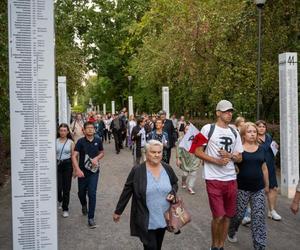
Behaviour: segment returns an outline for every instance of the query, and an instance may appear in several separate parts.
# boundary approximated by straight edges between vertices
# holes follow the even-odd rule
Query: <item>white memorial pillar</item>
[[[104,102],[103,107],[103,114],[106,115],[106,104]]]
[[[67,124],[71,125],[70,124],[71,118],[71,106],[69,97],[67,97]]]
[[[97,112],[99,115],[100,112],[100,108],[98,104],[97,106]]]
[[[128,104],[129,108],[128,106],[129,116],[134,114],[133,109],[133,98],[134,97],[130,96],[128,98]]]
[[[67,123],[68,125],[68,117],[67,108],[68,110],[67,103],[67,98],[66,81],[66,77],[64,76],[58,76],[58,102],[59,124],[63,123]]]
[[[111,104],[112,115],[115,114],[115,101],[112,101]]]
[[[55,78],[54,41],[54,1],[48,0],[8,0],[9,48],[9,75],[10,99],[11,160],[12,213],[13,241],[13,250],[26,250],[24,249],[37,250],[58,250],[57,233],[57,209],[56,176],[56,127]]]
[[[169,104],[169,87],[164,86],[163,88],[162,86],[162,108],[166,113],[166,118],[169,118],[170,117]]]
[[[281,193],[287,197],[292,198],[295,192],[295,190],[299,177],[299,159],[298,126],[298,91],[297,68],[297,53],[284,53],[279,55],[279,73],[280,117],[280,144],[281,166]]]

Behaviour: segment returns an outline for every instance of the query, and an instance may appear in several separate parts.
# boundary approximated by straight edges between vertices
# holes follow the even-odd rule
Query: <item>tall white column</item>
[[[115,101],[112,101],[111,104],[112,114],[115,114]]]
[[[298,125],[298,90],[297,67],[297,53],[284,53],[279,55],[279,85],[280,93],[279,91],[280,101],[280,144],[281,166],[281,193],[287,197],[292,198],[295,192],[295,188],[299,178],[299,158]]]
[[[70,124],[71,116],[71,106],[70,101],[68,96],[67,99],[67,124]]]
[[[103,114],[106,115],[106,104],[104,102],[103,107]]]
[[[170,117],[169,104],[169,87],[164,86],[163,88],[162,86],[162,108],[166,113],[166,117],[168,118]]]
[[[54,250],[58,249],[57,234],[56,159],[56,120],[55,87],[54,33],[54,1],[48,0],[8,0],[9,46],[9,75],[10,97],[11,163],[12,210],[13,244],[13,249]]]
[[[58,76],[58,102],[59,124],[64,123],[68,123],[67,104],[67,98],[66,81],[66,77],[64,76]]]
[[[128,106],[129,116],[134,114],[133,109],[133,98],[134,97],[130,96],[128,98]]]

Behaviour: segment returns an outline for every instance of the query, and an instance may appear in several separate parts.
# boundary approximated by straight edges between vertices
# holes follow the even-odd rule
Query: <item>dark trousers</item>
[[[116,152],[120,152],[120,150],[123,146],[122,145],[122,135],[121,130],[114,130],[113,133],[115,144],[115,148]]]
[[[67,160],[66,160],[57,166],[57,180],[58,202],[62,202],[62,207],[63,211],[68,211],[69,202],[70,198],[70,192],[72,179],[72,175],[73,171],[71,159]]]
[[[238,189],[237,202],[236,214],[231,220],[229,228],[228,234],[231,238],[237,232],[240,224],[243,218],[245,209],[250,201],[251,213],[251,228],[252,234],[253,246],[255,250],[263,250],[266,248],[267,240],[267,234],[265,218],[265,193],[263,189],[256,192],[246,191]]]
[[[85,177],[81,178],[78,178],[78,195],[80,202],[82,206],[86,206],[87,205],[86,194],[88,194],[89,201],[88,208],[88,219],[93,219],[96,205],[96,197],[97,187],[99,175],[99,171],[96,173],[92,173],[86,174],[85,172]]]
[[[165,161],[168,165],[169,164],[171,156],[171,152],[172,148],[170,147],[171,148],[166,148],[165,151]]]
[[[107,129],[105,129],[104,132],[104,139],[106,143],[107,139],[108,139],[110,143],[111,137],[111,131],[110,131]]]
[[[161,250],[161,248],[165,233],[166,229],[164,228],[158,228],[160,229],[152,230],[148,230],[148,238],[149,240],[147,244],[143,244],[144,248],[144,250]]]

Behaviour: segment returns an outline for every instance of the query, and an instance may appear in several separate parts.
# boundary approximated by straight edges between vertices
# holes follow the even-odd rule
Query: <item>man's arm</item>
[[[290,207],[291,211],[295,214],[297,214],[298,210],[299,212],[300,195],[300,180],[297,186],[296,191],[294,198]]]
[[[224,166],[228,164],[230,160],[230,158],[223,157],[219,159],[214,157],[210,156],[204,152],[204,146],[200,146],[202,147],[198,147],[195,151],[195,155],[204,161],[209,162],[216,165],[220,166]]]
[[[103,150],[101,151],[100,152],[97,156],[92,159],[91,160],[91,161],[93,165],[97,165],[99,160],[103,158],[104,156],[104,151]]]

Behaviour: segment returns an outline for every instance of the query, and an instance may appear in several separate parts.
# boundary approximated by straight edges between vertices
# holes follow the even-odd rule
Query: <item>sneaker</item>
[[[68,211],[63,211],[62,216],[65,218],[69,217],[69,215]]]
[[[228,241],[232,243],[236,243],[238,240],[236,234],[235,234],[232,236],[227,235],[227,237]]]
[[[97,227],[96,223],[95,223],[94,219],[89,219],[88,222],[89,228],[93,229]]]
[[[245,216],[242,221],[241,223],[244,227],[245,226],[251,223],[251,218],[249,216]]]
[[[193,195],[195,194],[195,191],[191,188],[190,187],[187,189],[190,194]]]
[[[282,218],[273,208],[273,210],[268,212],[268,217],[276,221],[281,221],[282,219]]]
[[[61,211],[62,207],[62,202],[58,202],[58,209],[60,209]]]
[[[82,213],[83,215],[87,215],[88,213],[87,206],[82,206]]]

